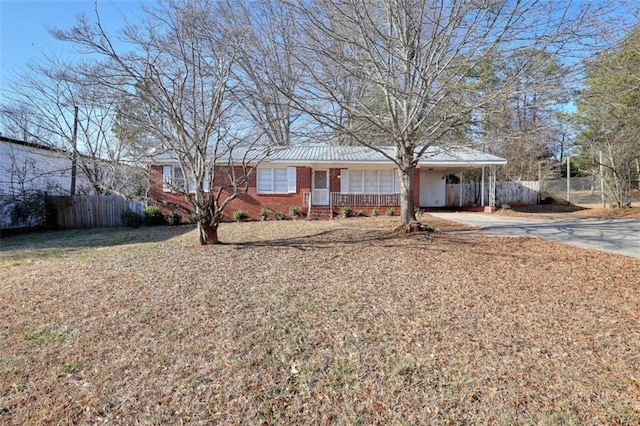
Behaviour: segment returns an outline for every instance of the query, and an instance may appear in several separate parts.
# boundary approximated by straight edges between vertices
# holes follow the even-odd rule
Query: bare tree
[[[589,62],[586,72],[586,86],[579,100],[577,118],[580,128],[578,143],[585,165],[593,168],[594,175],[599,176],[604,186],[605,194],[613,207],[626,208],[631,206],[631,193],[640,179],[637,162],[640,157],[640,115],[637,110],[640,105],[640,26],[636,26],[621,39],[614,48],[602,53]]]
[[[153,140],[158,148],[175,156],[185,179],[193,185],[174,185],[173,190],[184,194],[196,213],[200,244],[214,244],[218,242],[218,227],[224,207],[240,193],[246,191],[249,177],[259,157],[266,151],[252,148],[260,135],[243,127],[239,120],[233,120],[238,106],[229,95],[237,84],[233,78],[233,68],[237,62],[242,29],[235,30],[224,25],[221,21],[224,12],[215,0],[183,1],[172,0],[155,6],[143,5],[144,18],[142,26],[127,25],[120,33],[120,41],[129,47],[131,51],[121,51],[116,48],[113,40],[102,27],[97,9],[94,23],[90,23],[86,17],[80,17],[76,25],[69,31],[53,31],[55,37],[72,43],[87,52],[101,56],[105,61],[87,70],[86,74],[119,92],[131,108],[126,111],[128,123],[135,125],[139,133],[148,135],[147,140]],[[220,183],[214,192],[211,183]]]
[[[301,69],[293,52],[296,47],[294,36],[296,23],[295,18],[289,9],[280,7],[279,1],[270,0],[246,1],[233,1],[226,4],[224,15],[230,28],[242,29],[242,41],[239,45],[237,65],[233,70],[235,79],[238,83],[234,91],[234,95],[241,106],[247,121],[260,130],[268,144],[286,146],[291,145],[295,136],[299,143],[308,134],[299,132],[295,134],[297,128],[306,124],[300,112],[292,107],[301,75]]]
[[[141,177],[130,151],[117,137],[113,132],[116,103],[113,94],[84,77],[81,73],[82,68],[49,57],[40,63],[29,65],[28,70],[12,80],[14,106],[5,113],[10,117],[16,134],[21,134],[24,140],[57,147],[67,153],[76,164],[81,173],[89,182],[92,188],[85,188],[99,194],[114,193],[129,197],[139,184],[131,181],[140,181]]]
[[[14,102],[6,105],[0,106],[0,126],[2,126],[2,134],[5,136],[28,142],[35,142],[50,145],[51,135],[39,125],[39,120],[36,119],[38,113],[27,104],[20,102]]]
[[[442,143],[456,133],[462,134],[473,124],[475,112],[488,103],[520,93],[519,77],[525,72],[534,79],[547,64],[533,56],[524,58],[513,71],[511,77],[503,80],[500,88],[483,96],[473,96],[468,93],[476,67],[484,62],[495,62],[499,55],[511,56],[513,52],[524,48],[556,54],[575,48],[581,39],[591,39],[593,26],[601,16],[601,11],[592,5],[572,2],[478,0],[474,1],[422,0],[392,0],[378,1],[358,0],[326,1],[290,5],[299,15],[298,55],[305,66],[305,98],[296,98],[296,107],[309,113],[323,125],[358,143],[386,153],[371,142],[371,134],[383,135],[396,150],[389,158],[398,166],[401,185],[401,220],[404,225],[415,219],[412,202],[413,170],[431,145]],[[352,96],[355,81],[362,96]],[[371,97],[378,97],[381,102],[370,103]]]

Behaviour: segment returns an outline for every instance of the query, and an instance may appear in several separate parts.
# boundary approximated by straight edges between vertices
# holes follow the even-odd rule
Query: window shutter
[[[166,192],[170,192],[171,190],[172,174],[172,167],[170,166],[163,166],[163,175],[162,179],[163,185],[163,191]]]
[[[340,192],[344,194],[348,193],[349,183],[349,176],[348,169],[341,169],[340,172]]]
[[[297,190],[296,185],[296,167],[288,167],[287,170],[288,188],[288,192],[291,193],[296,193]]]

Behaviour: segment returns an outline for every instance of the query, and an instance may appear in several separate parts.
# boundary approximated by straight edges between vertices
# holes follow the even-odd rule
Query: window
[[[195,193],[195,181],[190,181],[188,182],[184,175],[182,168],[179,166],[163,166],[163,192],[182,192],[187,191],[191,193]],[[206,171],[203,184],[205,192],[209,192],[209,173]],[[187,189],[187,182],[189,184]]]
[[[386,194],[394,194],[400,192],[400,186],[396,170],[363,170],[343,169],[341,172],[341,193]]]
[[[269,168],[265,167],[261,167],[257,169],[257,193],[296,193],[296,167]]]

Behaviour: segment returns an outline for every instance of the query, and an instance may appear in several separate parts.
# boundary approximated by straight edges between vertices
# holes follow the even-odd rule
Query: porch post
[[[463,205],[463,191],[462,182],[462,178],[463,176],[461,171],[459,174],[459,207],[462,207]]]
[[[329,205],[330,209],[329,214],[329,220],[332,220],[333,218],[333,203],[332,205],[333,199],[331,189],[329,183]]]
[[[495,207],[496,205],[496,166],[490,166],[490,172],[489,195],[489,206],[491,207]]]
[[[483,165],[482,169],[481,180],[481,206],[484,207],[485,205],[485,168]]]

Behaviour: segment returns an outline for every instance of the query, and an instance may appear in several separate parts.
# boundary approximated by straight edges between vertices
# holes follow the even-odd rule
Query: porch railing
[[[400,206],[400,194],[394,193],[380,193],[382,194],[374,193],[370,194],[352,193],[330,193],[331,201],[331,206],[369,207],[392,206]]]

